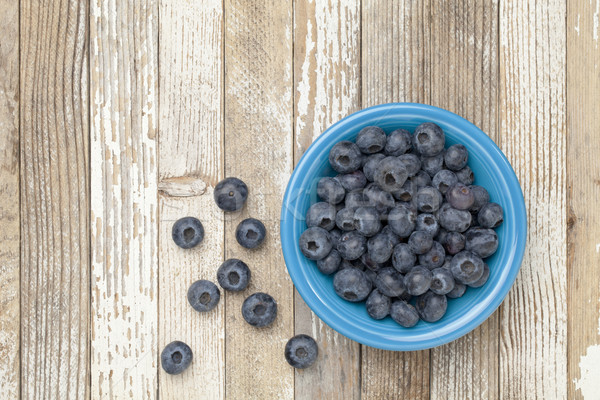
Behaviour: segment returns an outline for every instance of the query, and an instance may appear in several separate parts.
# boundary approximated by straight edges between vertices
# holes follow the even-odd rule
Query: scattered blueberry
[[[346,191],[351,191],[364,188],[367,184],[367,180],[364,174],[361,170],[358,170],[350,173],[342,174],[337,175],[334,179],[338,181]]]
[[[188,301],[195,310],[199,312],[206,312],[215,308],[220,300],[220,291],[214,283],[206,280],[197,280],[189,288],[187,294]]]
[[[469,166],[465,166],[464,168],[460,170],[455,173],[458,179],[458,181],[468,186],[473,184],[474,180],[474,175],[472,171]]]
[[[481,258],[468,251],[462,251],[454,256],[450,265],[450,269],[455,279],[461,283],[469,285],[478,281],[483,274],[484,268],[484,263]]]
[[[432,271],[432,279],[430,287],[430,290],[436,294],[444,295],[450,292],[454,289],[455,285],[455,281],[451,272],[444,268],[437,268]]]
[[[434,237],[438,234],[440,227],[438,222],[434,215],[426,213],[422,213],[417,216],[415,230],[420,231],[425,231]]]
[[[424,267],[420,266],[415,266],[405,275],[404,280],[405,287],[407,292],[412,295],[415,296],[421,295],[429,290],[432,280],[432,274],[430,270]]]
[[[247,286],[251,277],[251,273],[247,264],[238,259],[233,258],[225,261],[217,270],[217,280],[223,289],[236,292],[244,290]]]
[[[375,207],[360,207],[355,210],[354,217],[354,225],[357,232],[367,237],[371,237],[381,230],[381,225],[380,216]]]
[[[357,170],[361,165],[362,155],[360,150],[356,143],[348,141],[340,141],[333,146],[329,154],[329,162],[332,168],[339,173],[348,173]]]
[[[422,254],[418,256],[418,261],[420,265],[427,268],[431,270],[442,266],[445,260],[445,254],[444,247],[439,243],[433,240],[433,245],[427,252]]]
[[[428,232],[424,231],[414,231],[410,236],[408,240],[408,244],[413,253],[417,254],[417,255],[425,253],[431,249],[433,245],[433,238]]]
[[[464,235],[458,232],[447,232],[445,239],[444,247],[445,247],[447,254],[454,255],[461,251],[465,248],[466,240]]]
[[[193,217],[185,217],[176,221],[172,229],[172,237],[175,244],[184,249],[192,248],[199,244],[204,239],[204,229],[202,223],[197,219]]]
[[[346,193],[344,188],[339,181],[331,177],[324,177],[319,180],[317,187],[317,194],[322,200],[331,204],[339,204],[344,200]]]
[[[336,224],[336,207],[326,202],[317,202],[310,206],[307,212],[306,217],[306,223],[308,227],[318,227],[322,228],[326,230],[330,230],[334,228]]]
[[[432,186],[439,190],[441,194],[446,194],[449,188],[453,186],[458,183],[458,179],[455,173],[449,170],[443,169],[435,174],[432,180]]]
[[[445,137],[444,133],[440,127],[434,123],[426,122],[417,127],[413,135],[413,146],[418,150],[421,155],[428,157],[435,156],[444,150],[445,141]]]
[[[299,245],[302,252],[306,257],[312,260],[319,260],[324,258],[329,254],[333,247],[330,236],[326,230],[318,227],[311,227],[302,233],[299,240]]]
[[[213,195],[214,195],[214,199],[218,207],[225,211],[235,211],[241,209],[246,201],[248,194],[248,189],[245,183],[237,178],[229,177],[220,181],[215,187]]]
[[[399,156],[405,153],[411,149],[412,145],[412,138],[410,132],[404,129],[397,129],[390,133],[391,134],[387,137],[387,141],[384,149],[384,153],[388,156]]]
[[[287,361],[291,366],[298,369],[302,369],[310,367],[316,360],[318,355],[318,348],[317,344],[313,338],[307,335],[300,334],[291,338],[286,344],[284,354]]]
[[[468,161],[468,152],[465,146],[461,144],[456,144],[451,146],[446,150],[444,158],[445,164],[447,168],[451,170],[456,171],[460,170],[466,166]]]
[[[367,298],[371,291],[372,287],[372,283],[367,277],[365,273],[358,269],[354,268],[347,268],[339,271],[335,274],[333,281],[334,291],[342,298],[351,302],[360,302]]]
[[[405,291],[405,287],[402,275],[395,269],[391,267],[387,267],[381,269],[378,273],[375,281],[375,285],[379,290],[383,294],[389,297],[396,297],[401,295]]]
[[[447,301],[446,296],[436,294],[430,291],[428,291],[417,299],[416,306],[417,311],[422,319],[427,322],[435,322],[441,319],[446,312],[447,306]]]
[[[236,238],[239,244],[244,247],[250,249],[256,248],[264,241],[266,234],[266,229],[262,222],[256,219],[252,218],[247,218],[239,223],[236,230]]]
[[[165,346],[165,347],[161,353],[161,364],[164,371],[169,374],[176,375],[181,373],[188,368],[192,361],[193,357],[193,353],[190,347],[182,341],[173,341]]]
[[[408,172],[403,162],[397,157],[386,157],[378,163],[374,171],[374,181],[383,189],[388,192],[393,192],[400,189],[408,177]]]
[[[367,312],[371,318],[378,320],[385,318],[389,314],[391,303],[391,299],[387,296],[381,293],[378,289],[374,289],[371,293],[367,299],[366,304],[365,303]]]
[[[484,205],[479,212],[477,216],[478,221],[481,226],[487,228],[494,228],[499,226],[503,221],[503,210],[501,206],[496,203],[491,202]]]
[[[430,186],[426,186],[419,189],[416,195],[416,205],[419,211],[427,213],[432,213],[438,210],[442,204],[443,199],[440,191],[435,188]]]
[[[449,188],[446,194],[446,199],[450,205],[454,208],[461,210],[467,210],[473,206],[474,200],[474,195],[468,187],[461,183],[457,183]]]
[[[419,315],[414,306],[413,306],[405,301],[399,300],[393,302],[390,308],[390,315],[393,320],[400,325],[406,328],[409,328],[414,326],[418,323],[419,319]]]
[[[342,257],[347,260],[355,260],[359,258],[366,250],[366,237],[355,231],[353,231],[343,233],[338,241],[337,248],[338,251]]]
[[[410,248],[408,244],[404,243],[400,243],[395,246],[392,256],[392,264],[396,270],[400,272],[405,274],[409,272],[415,265],[417,257]]]
[[[257,292],[246,298],[242,305],[242,315],[246,322],[251,325],[257,327],[264,327],[273,323],[277,315],[277,304],[273,297],[268,294],[260,292]]]

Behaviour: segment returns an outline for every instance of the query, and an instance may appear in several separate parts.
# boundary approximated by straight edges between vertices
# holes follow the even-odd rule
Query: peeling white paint
[[[579,37],[580,31],[580,14],[578,14],[577,21],[577,23],[574,29],[577,33]]]
[[[581,357],[579,364],[580,372],[580,378],[573,380],[577,390],[580,390],[583,397],[587,399],[597,398],[598,393],[600,393],[600,373],[600,345],[593,345],[588,348],[585,355]]]

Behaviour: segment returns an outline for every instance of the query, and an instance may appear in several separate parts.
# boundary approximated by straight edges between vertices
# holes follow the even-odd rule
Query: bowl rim
[[[358,335],[353,327],[348,327],[340,317],[324,311],[328,309],[318,296],[305,281],[301,279],[300,268],[295,269],[288,266],[297,261],[295,248],[297,244],[294,236],[288,233],[292,231],[294,218],[292,191],[304,177],[302,171],[308,167],[304,165],[314,152],[330,140],[329,135],[339,130],[343,130],[357,119],[372,114],[381,114],[386,115],[391,112],[400,110],[404,113],[415,112],[420,116],[425,112],[437,114],[432,120],[442,120],[448,124],[473,133],[488,153],[494,152],[507,174],[503,174],[511,194],[509,197],[518,215],[522,215],[527,222],[527,214],[522,189],[512,166],[504,154],[494,141],[473,123],[447,110],[426,104],[402,102],[404,103],[386,103],[362,109],[343,118],[329,127],[312,143],[299,160],[290,177],[283,199],[280,219],[280,235],[283,254],[287,270],[298,292],[309,307],[320,319],[337,332],[359,343],[376,348],[399,351],[413,351],[433,348],[453,341],[472,331],[493,314],[503,301],[514,284],[521,266],[526,246],[527,234],[527,223],[515,225],[515,230],[521,240],[516,242],[506,277],[496,292],[487,296],[495,295],[480,313],[476,314],[456,329],[433,338],[403,342],[382,337],[375,338],[368,335]]]

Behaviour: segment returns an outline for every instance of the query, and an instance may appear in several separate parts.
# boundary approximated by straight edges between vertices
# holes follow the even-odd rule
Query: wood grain
[[[345,116],[359,109],[360,95],[360,1],[349,0],[340,2],[325,0],[297,0],[294,4],[294,98],[295,150],[294,159],[296,163],[308,147],[325,129]],[[307,334],[315,338],[320,348],[319,358],[313,367],[295,372],[295,399],[341,399],[348,400],[360,398],[360,345],[334,331],[319,319],[306,305],[299,294],[295,291],[295,334]]]
[[[362,5],[362,106],[366,107],[381,103],[404,101],[409,101],[426,103],[430,102],[431,64],[429,51],[430,35],[430,2],[398,2],[390,0],[380,2],[367,0]],[[430,399],[430,354],[429,350],[416,352],[391,352],[362,346],[362,366],[361,383],[362,399],[394,399],[398,398],[421,399]]]
[[[567,337],[566,170],[566,88],[565,57],[566,25],[566,2],[556,1],[525,1],[501,2],[499,14],[500,46],[500,134],[501,147],[511,163],[521,183],[528,212],[528,242],[522,267],[516,282],[500,309],[500,329],[501,333],[499,375],[500,399],[523,399],[528,398],[561,399],[567,397]]]
[[[89,391],[89,218],[88,99],[87,2],[36,1],[24,0],[21,4],[20,48],[20,108],[21,170],[21,373],[21,398],[50,398],[73,399],[87,398]]]
[[[158,223],[156,134],[157,130],[157,72],[158,32],[157,25],[158,9],[156,1],[129,2],[125,1],[93,0],[90,7],[91,63],[90,73],[91,97],[91,188],[92,306],[91,381],[93,398],[155,398],[157,394],[158,342],[157,312],[158,308],[157,290],[158,276],[157,261]]]
[[[292,29],[292,3],[273,0],[258,2],[247,0],[227,0],[225,7],[225,176],[235,176],[247,183],[249,190],[248,202],[242,212],[226,215],[226,258],[237,257],[247,262],[252,271],[250,286],[243,292],[226,295],[226,369],[226,397],[233,399],[290,399],[294,397],[294,370],[286,363],[283,353],[286,342],[293,334],[293,287],[283,260],[279,235],[279,219],[283,194],[293,166]],[[241,305],[246,296],[258,291],[269,293],[277,301],[278,315],[273,325],[259,330],[246,323],[241,315]],[[265,243],[255,250],[245,250],[235,241],[235,230],[239,222],[245,217],[254,217],[264,222],[267,232]]]
[[[20,394],[20,257],[19,150],[19,3],[9,0],[0,0],[0,225],[2,229],[0,237],[0,393],[8,398],[18,398]]]
[[[192,348],[194,359],[192,365],[185,373],[176,376],[168,375],[159,367],[159,398],[164,399],[185,399],[190,398],[223,399],[225,395],[225,292],[221,291],[221,301],[215,310],[207,313],[196,312],[187,302],[186,294],[190,285],[199,278],[216,282],[216,271],[224,256],[224,225],[223,214],[213,200],[213,187],[223,176],[223,126],[222,119],[223,87],[222,2],[218,0],[206,2],[190,2],[186,0],[167,0],[160,3],[159,49],[160,93],[159,142],[159,258],[159,350],[175,339],[183,341]],[[179,249],[172,240],[171,231],[175,220],[187,216],[194,216],[200,219],[205,229],[205,239],[198,247],[188,250]]]
[[[599,32],[600,0],[591,1],[568,1],[567,16],[567,128],[568,226],[568,314],[568,399],[594,399],[600,392],[600,296],[600,213],[596,205],[600,196],[600,166],[597,161],[600,150],[600,138],[597,133],[600,128],[600,117],[597,112],[600,107],[600,64]]]
[[[498,143],[497,127],[498,119],[498,3],[481,0],[464,0],[459,2],[433,1],[431,8],[431,104],[452,111],[474,123]],[[477,329],[463,337],[446,345],[431,350],[431,399],[498,399],[498,345],[499,341],[498,316],[497,311]]]

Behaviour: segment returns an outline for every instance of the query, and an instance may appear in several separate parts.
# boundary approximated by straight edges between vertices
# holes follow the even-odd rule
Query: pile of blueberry
[[[277,317],[277,304],[273,297],[263,292],[257,292],[246,298],[241,309],[242,316],[248,324],[259,328],[271,325]],[[239,179],[230,177],[223,180],[216,185],[214,192],[214,198],[218,207],[225,211],[236,211],[242,208],[248,196],[248,189],[245,183]],[[251,272],[247,264],[241,260],[233,258],[222,263],[216,274],[218,283],[225,291],[239,292],[245,290],[251,278]],[[307,368],[317,359],[317,343],[307,335],[299,335],[290,339],[285,348],[285,357],[291,365],[297,368]],[[187,293],[188,302],[197,312],[207,312],[213,310],[220,301],[220,291],[216,284],[207,280],[198,280],[191,285]],[[205,232],[202,224],[196,217],[185,217],[176,221],[172,229],[172,237],[175,244],[184,249],[190,249],[202,242]],[[192,362],[193,352],[185,342],[173,341],[164,348],[161,354],[161,364],[165,372],[172,374],[182,373]],[[237,242],[248,250],[258,248],[263,242],[266,236],[266,228],[262,222],[252,217],[239,222],[235,234]]]
[[[315,260],[318,268],[323,274],[334,274],[333,287],[338,296],[350,302],[366,302],[366,310],[371,317],[378,320],[389,316],[403,327],[413,327],[421,319],[427,322],[435,322],[442,318],[447,308],[447,298],[458,298],[464,294],[467,287],[477,288],[486,284],[490,271],[484,259],[495,253],[498,247],[498,238],[494,229],[503,222],[502,206],[492,202],[485,188],[473,184],[474,175],[468,164],[468,150],[459,143],[445,149],[445,133],[435,123],[423,123],[412,133],[403,129],[396,129],[388,135],[380,127],[372,126],[360,130],[355,142],[339,141],[329,152],[329,164],[339,175],[321,178],[317,186],[317,194],[321,200],[310,207],[306,215],[307,230],[303,232],[299,240],[300,249],[308,259]]]

